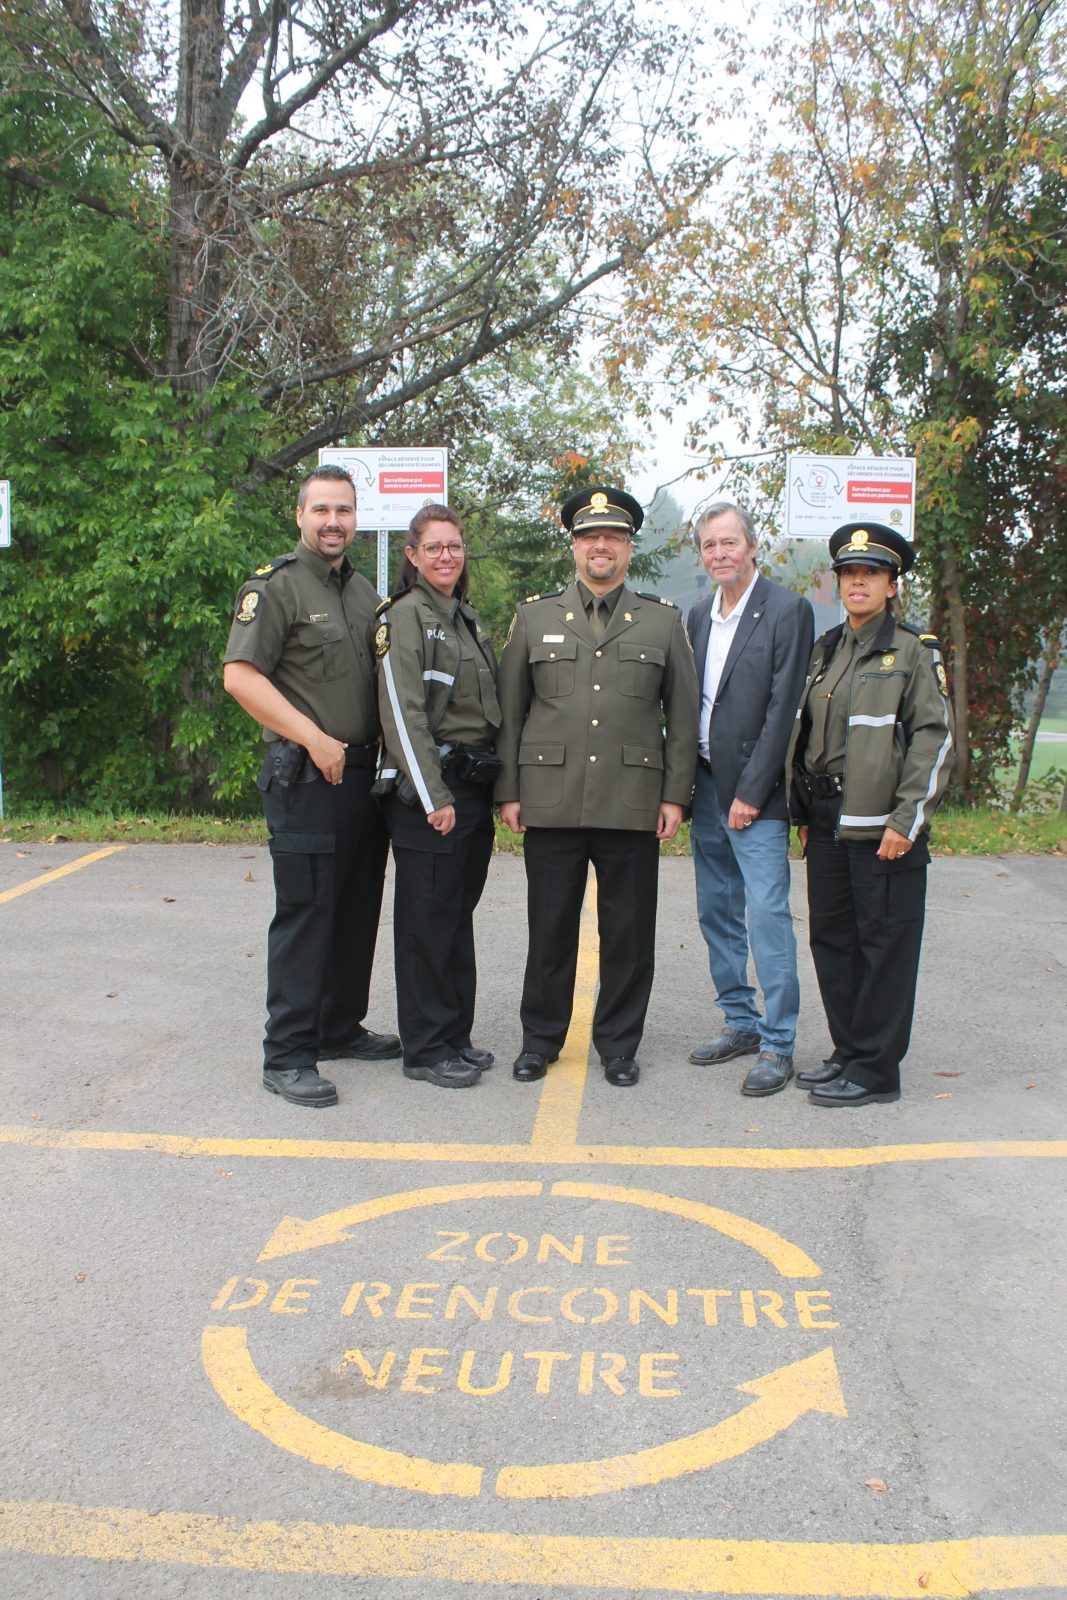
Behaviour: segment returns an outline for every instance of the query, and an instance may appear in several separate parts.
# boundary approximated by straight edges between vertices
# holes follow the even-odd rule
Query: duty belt
[[[843,789],[843,773],[820,773],[804,772],[803,777],[808,787],[812,798],[836,798],[842,795]]]
[[[378,749],[377,742],[362,746],[347,746],[345,753],[345,766],[370,768],[376,766]]]

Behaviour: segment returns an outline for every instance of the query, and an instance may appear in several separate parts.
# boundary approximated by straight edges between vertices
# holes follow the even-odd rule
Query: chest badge
[[[889,670],[895,665],[895,655],[891,653],[883,656],[881,664],[883,670]]]

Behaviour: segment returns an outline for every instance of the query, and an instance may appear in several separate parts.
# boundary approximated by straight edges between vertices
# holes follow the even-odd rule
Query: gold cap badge
[[[849,549],[865,549],[869,541],[869,536],[866,529],[859,529],[854,531],[851,537]]]

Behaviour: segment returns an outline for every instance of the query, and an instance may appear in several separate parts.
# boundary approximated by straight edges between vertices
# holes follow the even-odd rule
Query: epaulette
[[[565,591],[562,587],[554,591],[547,591],[534,594],[526,597],[519,603],[524,604],[540,600],[557,597]]]
[[[269,578],[279,569],[293,562],[296,558],[294,554],[290,553],[272,559],[270,562],[255,569],[253,576]]]
[[[911,633],[921,641],[928,649],[941,651],[942,647],[939,637],[932,633],[924,631],[916,625],[898,618],[898,626]]]
[[[640,591],[634,591],[637,596],[652,602],[678,609],[675,603],[667,597],[658,595],[652,592]]]

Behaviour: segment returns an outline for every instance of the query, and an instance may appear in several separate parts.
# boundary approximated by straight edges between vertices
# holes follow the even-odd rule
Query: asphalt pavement
[[[595,906],[587,908],[572,1030],[563,1057],[540,1085],[511,1079],[526,936],[523,862],[496,857],[477,920],[480,984],[476,1041],[499,1059],[473,1091],[448,1091],[403,1079],[398,1063],[330,1063],[341,1104],[319,1112],[289,1106],[260,1087],[264,934],[273,903],[268,854],[254,847],[56,845],[0,847],[0,932],[3,938],[3,1427],[0,1431],[0,1592],[12,1600],[195,1597],[575,1600],[587,1596],[1067,1596],[1067,1444],[1063,1347],[1067,1313],[1067,859],[1017,857],[934,861],[914,1037],[898,1105],[819,1109],[794,1087],[761,1101],[739,1095],[745,1061],[697,1069],[686,1055],[718,1028],[687,860],[662,861],[657,975],[636,1088],[609,1087],[588,1041],[595,980]],[[829,1053],[807,945],[802,865],[793,868],[803,993],[798,1066]],[[369,1026],[395,1026],[389,910],[384,913]]]

